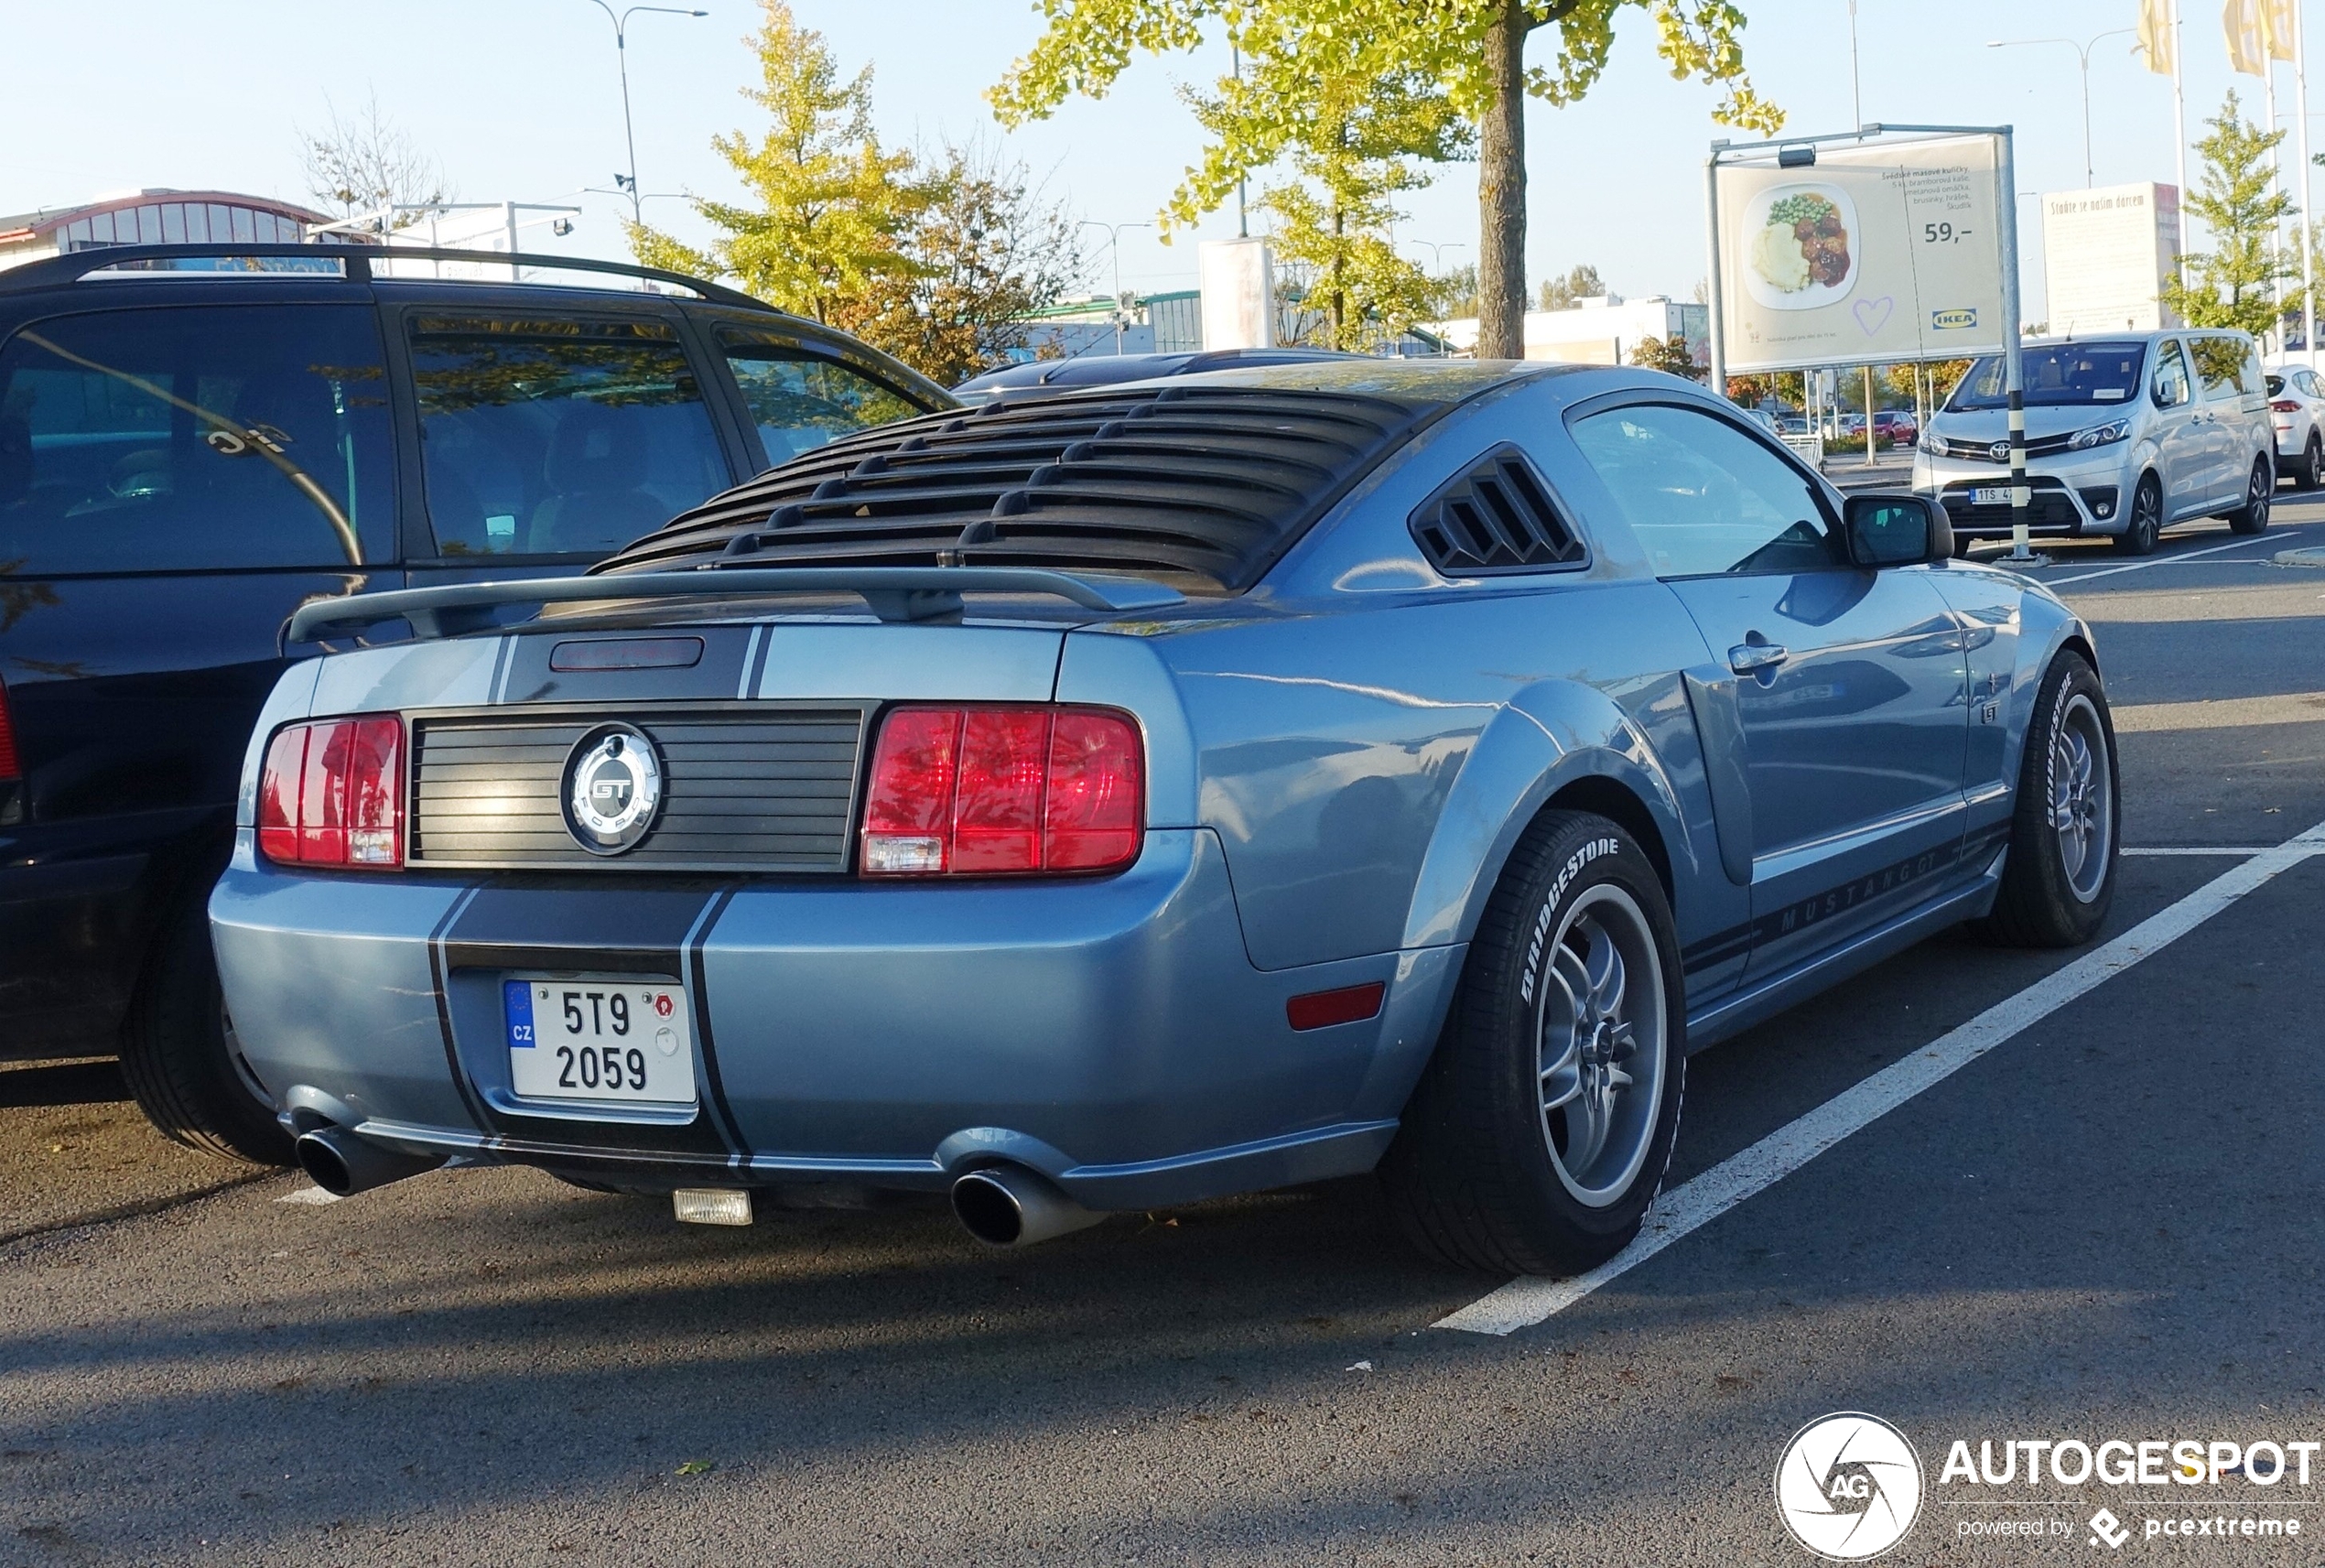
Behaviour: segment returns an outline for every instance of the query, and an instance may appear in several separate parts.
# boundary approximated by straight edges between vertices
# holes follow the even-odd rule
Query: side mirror
[[[1949,517],[1939,503],[1914,493],[1859,493],[1844,501],[1844,520],[1852,562],[1859,567],[1874,568],[1945,560],[1952,555],[1953,544]]]

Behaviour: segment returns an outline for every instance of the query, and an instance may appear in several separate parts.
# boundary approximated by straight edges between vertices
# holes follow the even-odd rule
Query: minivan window
[[[57,318],[23,327],[0,351],[0,575],[152,572],[259,568],[346,568],[393,556],[392,440],[383,356],[375,316],[366,306],[183,306]]]
[[[2257,380],[2248,380],[2248,345],[2244,340],[2223,336],[2195,336],[2188,339],[2205,398],[2209,401],[2233,399],[2257,389]]]
[[[2187,362],[2178,341],[2168,341],[2160,345],[2154,384],[2156,399],[2159,406],[2168,407],[2182,406],[2190,401],[2192,394]]]
[[[718,329],[717,339],[738,384],[762,442],[765,464],[774,466],[858,429],[913,416],[927,411],[867,375],[834,361],[804,353],[797,344],[753,329],[729,326]]]
[[[439,554],[446,557],[565,554],[606,555],[731,483],[701,387],[671,326],[656,320],[413,316],[409,340],[421,421],[427,512]]]
[[[2030,345],[2022,350],[2025,406],[2101,406],[2125,403],[2138,395],[2145,348],[2140,341],[2099,341],[2091,342]],[[2007,406],[2004,355],[1985,355],[1975,362],[1945,406],[1950,411],[2000,409]]]
[[[1712,415],[1669,405],[1624,406],[1584,417],[1573,425],[1573,440],[1616,502],[1660,578],[1730,573],[1785,573],[1827,569],[1838,565],[1824,509],[1811,481],[1762,443]]]

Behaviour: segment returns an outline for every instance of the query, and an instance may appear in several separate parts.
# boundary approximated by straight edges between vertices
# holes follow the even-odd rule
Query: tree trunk
[[[1530,22],[1520,0],[1500,0],[1487,37],[1487,67],[1495,95],[1479,125],[1479,178],[1480,231],[1478,280],[1479,327],[1476,353],[1480,359],[1522,359],[1526,240],[1523,50]]]

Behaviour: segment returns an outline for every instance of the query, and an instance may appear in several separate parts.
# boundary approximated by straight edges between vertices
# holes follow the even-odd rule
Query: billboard
[[[2048,305],[2047,330],[2051,335],[2172,329],[2182,323],[2160,303],[2160,287],[2177,271],[2179,191],[2172,185],[2146,183],[2048,194],[2041,197]]]
[[[1781,168],[1775,153],[1714,164],[1715,235],[1722,296],[1725,370],[1729,372],[1966,357],[2002,350],[2006,332],[1997,137],[1979,133],[1848,147],[1818,147],[1813,162]]]

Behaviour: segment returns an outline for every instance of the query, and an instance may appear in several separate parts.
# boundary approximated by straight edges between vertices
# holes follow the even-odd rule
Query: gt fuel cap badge
[[[600,855],[619,855],[633,848],[651,828],[663,796],[663,770],[652,739],[629,725],[614,725],[595,730],[577,742],[567,762],[563,795],[568,829],[582,849]]]

